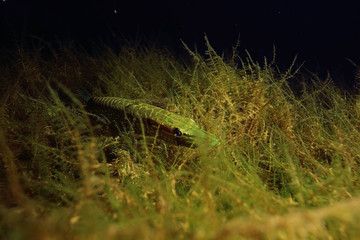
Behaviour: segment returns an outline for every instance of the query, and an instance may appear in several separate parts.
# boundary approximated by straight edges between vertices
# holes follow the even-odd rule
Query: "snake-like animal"
[[[87,101],[86,108],[89,112],[105,118],[110,122],[115,123],[120,130],[131,129],[140,134],[144,134],[147,136],[156,136],[167,143],[194,148],[202,146],[214,147],[219,144],[219,140],[216,136],[205,131],[200,128],[193,119],[184,117],[156,106],[134,100],[117,97],[90,97]]]

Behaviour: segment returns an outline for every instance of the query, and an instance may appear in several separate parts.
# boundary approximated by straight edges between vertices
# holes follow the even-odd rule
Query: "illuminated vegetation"
[[[96,57],[78,53],[70,48],[45,57],[41,51],[30,52],[18,51],[16,61],[1,66],[0,163],[0,239],[240,239],[300,239],[311,238],[354,239],[360,235],[358,224],[360,220],[360,99],[356,96],[347,97],[328,80],[322,82],[315,76],[306,76],[292,66],[284,73],[277,72],[275,64],[266,61],[262,64],[252,62],[250,57],[240,59],[235,52],[231,59],[225,60],[216,53],[207,41],[208,50],[204,56],[187,49],[192,61],[179,62],[166,50],[124,47],[118,55],[109,50]],[[192,149],[164,144],[150,145],[128,132],[116,138],[107,137],[104,125],[93,120],[84,110],[83,101],[76,91],[79,86],[91,90],[96,96],[119,96],[149,102],[195,120],[203,128],[219,137],[221,144],[212,149]],[[295,94],[289,85],[297,84]]]

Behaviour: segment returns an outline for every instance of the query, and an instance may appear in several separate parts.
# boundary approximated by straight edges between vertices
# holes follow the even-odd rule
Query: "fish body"
[[[139,133],[145,133],[146,135],[153,136],[157,135],[161,139],[168,143],[190,147],[208,146],[212,147],[219,144],[219,139],[215,136],[201,129],[193,119],[184,117],[156,106],[140,102],[139,101],[116,97],[91,97],[87,102],[87,107],[88,111],[98,115],[106,117],[110,121],[115,121],[120,129],[129,129],[129,126]]]

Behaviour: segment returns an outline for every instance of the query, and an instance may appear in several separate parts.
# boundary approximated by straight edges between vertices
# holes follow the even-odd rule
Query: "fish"
[[[198,124],[193,119],[185,117],[156,106],[139,101],[135,99],[129,99],[118,97],[93,97],[87,97],[86,110],[91,113],[107,119],[108,123],[116,124],[117,128],[123,131],[133,130],[139,134],[144,134],[147,136],[155,136],[165,142],[173,145],[189,147],[189,148],[212,147],[218,146],[220,142],[218,137],[200,128]]]

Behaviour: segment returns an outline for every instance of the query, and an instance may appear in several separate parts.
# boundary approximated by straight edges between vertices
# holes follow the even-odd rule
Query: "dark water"
[[[43,45],[38,41],[46,41],[52,44],[76,42],[88,49],[94,48],[103,43],[108,45],[117,51],[125,41],[136,42],[141,45],[151,43],[171,49],[181,56],[185,51],[180,40],[184,41],[191,48],[203,53],[206,49],[204,42],[204,33],[206,33],[211,44],[218,53],[230,53],[237,40],[240,40],[239,54],[245,56],[245,49],[249,51],[254,60],[262,62],[264,56],[271,58],[274,45],[276,47],[277,65],[285,70],[297,53],[299,64],[305,60],[305,67],[313,72],[319,73],[321,77],[326,76],[328,71],[334,76],[334,81],[345,88],[351,88],[354,83],[354,66],[346,59],[348,58],[360,65],[360,8],[354,3],[340,4],[316,1],[302,1],[298,3],[287,1],[218,1],[211,3],[204,1],[129,1],[125,3],[121,1],[66,1],[2,0],[0,4],[1,8],[1,33],[0,37],[2,49],[15,48],[25,42],[33,48]]]

